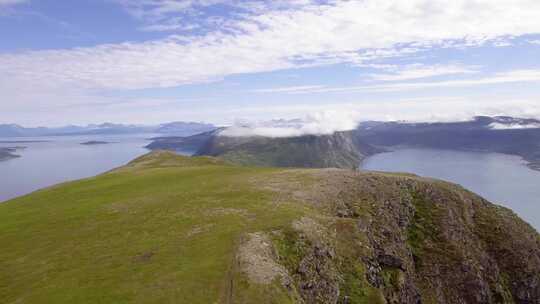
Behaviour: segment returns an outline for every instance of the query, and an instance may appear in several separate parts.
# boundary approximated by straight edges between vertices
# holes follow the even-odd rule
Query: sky
[[[476,115],[508,115],[540,119],[540,0],[272,0],[76,0],[0,0],[0,123],[16,123],[26,126],[51,126],[108,122],[150,124],[172,121],[204,121],[218,124],[298,118],[330,124],[332,128],[343,129],[360,120],[452,121],[469,119]]]

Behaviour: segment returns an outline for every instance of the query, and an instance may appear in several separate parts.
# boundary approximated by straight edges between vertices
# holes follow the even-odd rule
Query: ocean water
[[[400,149],[396,151],[374,155],[365,160],[362,165],[363,169],[368,170],[398,172],[410,172],[421,176],[442,179],[459,184],[492,202],[510,208],[540,232],[540,172],[528,168],[523,160],[517,156],[494,153],[482,153],[427,149]]]
[[[143,147],[149,143],[148,138],[155,136],[151,134],[138,134],[136,135],[95,136],[73,136],[4,138],[0,138],[0,147],[23,146],[27,148],[16,152],[22,157],[0,162],[0,202],[49,186],[59,183],[93,176],[123,165],[135,158],[149,151]],[[80,145],[88,141],[104,141],[112,143],[100,145]],[[7,141],[42,141],[40,142],[31,142],[7,143]]]

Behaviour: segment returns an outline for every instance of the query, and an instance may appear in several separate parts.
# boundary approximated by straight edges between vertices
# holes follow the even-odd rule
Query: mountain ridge
[[[447,123],[417,123],[395,122],[373,122],[361,124],[358,129],[359,135],[364,141],[375,146],[390,148],[397,146],[406,146],[471,151],[504,153],[521,156],[527,161],[531,169],[540,170],[540,121],[533,119],[523,119],[502,116],[498,117],[477,117],[471,121]]]
[[[337,132],[331,135],[310,135],[280,138],[257,136],[235,137],[218,135],[224,128],[188,137],[159,137],[146,147],[152,150],[163,149],[185,152],[189,151],[198,155],[208,155],[224,157],[241,164],[250,164],[278,166],[355,168],[367,156],[393,149],[397,147],[419,147],[482,152],[494,152],[522,156],[527,162],[531,169],[540,170],[540,120],[525,119],[502,116],[492,117],[479,116],[470,121],[426,123],[392,122],[380,122],[374,121],[360,123],[357,129],[350,131]],[[323,139],[334,139],[332,148],[323,149]],[[302,160],[300,155],[310,156],[317,153],[310,162]],[[332,160],[324,162],[325,157],[339,154]],[[304,144],[293,145],[300,141],[304,138]],[[277,149],[281,145],[285,149]]]
[[[156,151],[136,159],[125,166],[96,177],[47,188],[0,205],[0,268],[0,296],[8,302],[94,303],[98,302],[193,303],[376,303],[538,303],[540,299],[540,235],[508,209],[494,205],[457,185],[407,174],[365,172],[337,169],[293,169],[232,166],[214,157],[183,157],[170,152]]]

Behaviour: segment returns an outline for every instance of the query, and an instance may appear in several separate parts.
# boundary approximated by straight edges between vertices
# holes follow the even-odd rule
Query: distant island
[[[102,145],[114,143],[115,142],[99,141],[86,141],[88,142],[79,143],[82,145]]]
[[[13,153],[16,152],[18,150],[25,149],[26,147],[17,146],[15,147],[0,147],[0,161],[3,161],[11,159],[20,157],[20,155]]]

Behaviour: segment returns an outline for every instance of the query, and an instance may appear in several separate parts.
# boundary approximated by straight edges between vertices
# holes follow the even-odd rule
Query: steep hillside
[[[198,150],[197,155],[217,156],[234,163],[249,165],[285,167],[299,167],[322,168],[334,167],[339,168],[356,168],[363,158],[381,151],[371,146],[363,143],[350,132],[337,132],[331,135],[307,135],[298,137],[284,138],[254,137],[235,137],[215,136]]]
[[[507,209],[493,205],[456,185],[409,175],[373,173],[334,169],[280,169],[232,166],[212,157],[182,157],[166,152],[154,152],[137,159],[127,166],[93,178],[68,183],[45,189],[0,205],[0,297],[3,303],[363,303],[540,303],[540,235]]]
[[[245,165],[285,167],[302,167],[325,168],[331,167],[342,168],[354,168],[358,166],[361,160],[367,156],[383,151],[364,143],[352,132],[338,132],[331,135],[309,135],[285,138],[274,138],[258,136],[248,137],[236,137],[222,136],[218,133],[222,130],[215,131],[204,133],[188,137],[172,137],[156,138],[154,142],[146,147],[153,149],[164,149],[180,151],[196,151],[196,155],[216,156],[233,163]]]

